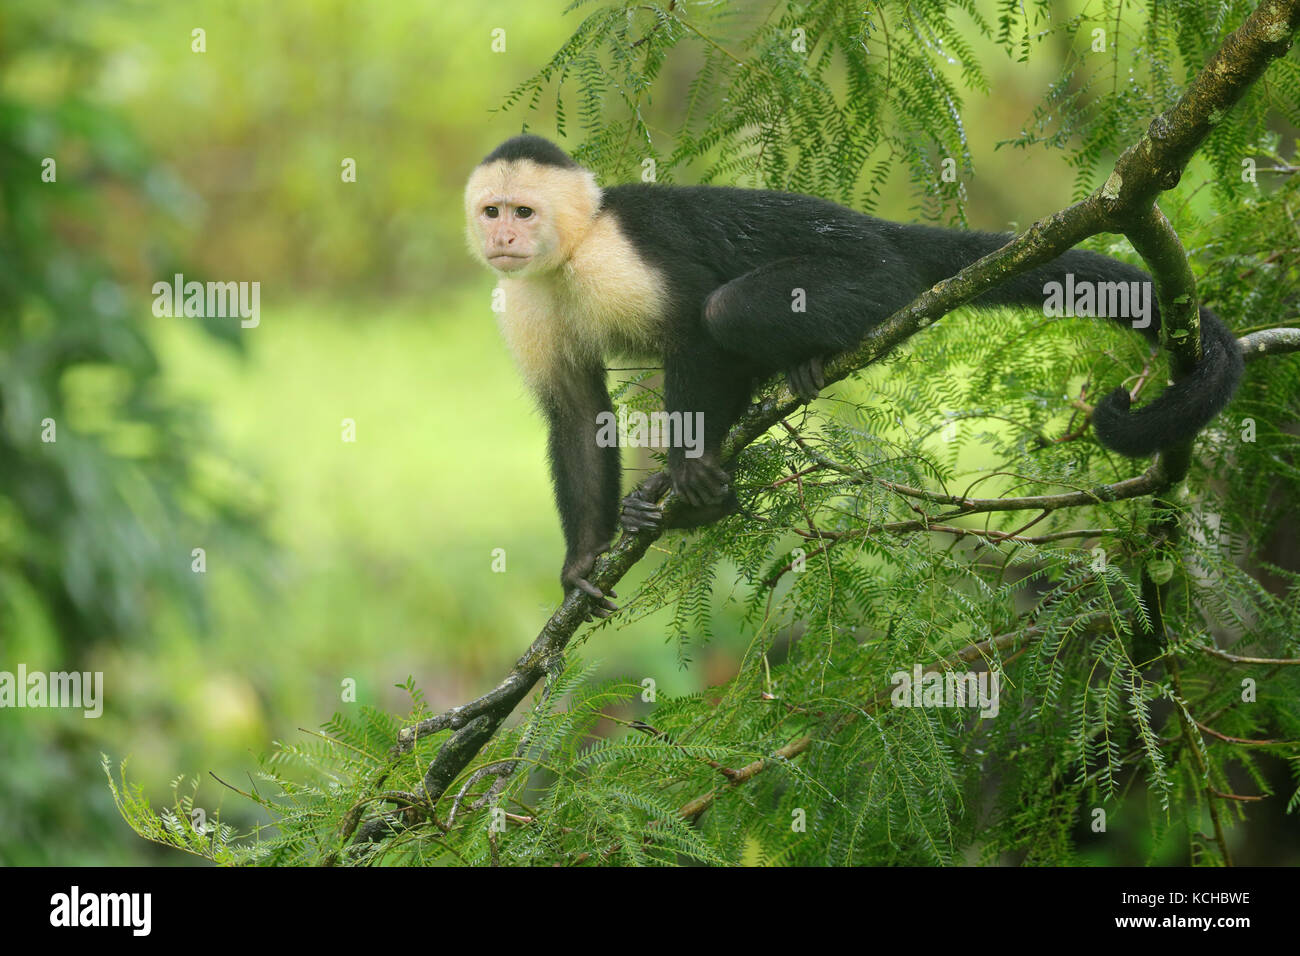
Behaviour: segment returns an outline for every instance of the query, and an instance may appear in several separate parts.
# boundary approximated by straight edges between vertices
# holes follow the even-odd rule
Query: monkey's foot
[[[824,360],[820,357],[816,357],[805,362],[800,363],[787,370],[787,379],[790,391],[804,402],[810,402],[817,398],[821,389],[825,387],[824,372]]]
[[[721,467],[702,458],[686,458],[673,470],[672,481],[674,491],[694,507],[716,505],[726,500],[730,491],[730,475]]]

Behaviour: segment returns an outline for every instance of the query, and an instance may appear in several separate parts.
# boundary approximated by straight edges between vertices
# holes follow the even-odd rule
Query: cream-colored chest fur
[[[545,390],[548,383],[565,374],[565,366],[602,363],[615,354],[639,356],[655,352],[661,341],[665,296],[663,278],[637,255],[611,215],[602,213],[562,267],[546,275],[502,279],[498,285],[504,294],[504,309],[499,324],[523,376],[534,391]]]

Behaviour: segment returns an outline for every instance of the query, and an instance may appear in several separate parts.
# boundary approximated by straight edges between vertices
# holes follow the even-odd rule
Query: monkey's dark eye
[[[534,212],[530,207],[524,206],[519,206],[516,210],[516,214],[518,218],[525,219],[531,218]]]
[[[499,215],[499,209],[495,206],[486,206],[483,213],[490,219],[496,219]]]

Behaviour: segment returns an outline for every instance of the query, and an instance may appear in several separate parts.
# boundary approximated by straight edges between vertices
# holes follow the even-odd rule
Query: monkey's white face
[[[532,263],[543,264],[556,244],[554,225],[546,222],[542,212],[525,197],[505,195],[486,198],[478,210],[478,226],[482,239],[482,255],[491,267],[505,273],[522,272]]]
[[[475,169],[465,191],[468,236],[471,248],[486,264],[500,273],[516,276],[538,274],[559,268],[589,227],[600,200],[599,189],[588,171],[543,167],[527,161],[497,162]]]

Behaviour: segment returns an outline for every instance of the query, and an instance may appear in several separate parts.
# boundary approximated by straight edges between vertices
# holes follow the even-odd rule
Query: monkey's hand
[[[638,532],[643,529],[657,529],[663,517],[662,506],[652,501],[648,501],[634,494],[630,494],[623,499],[620,520],[623,529],[630,534]]]
[[[608,591],[608,595],[587,580],[593,569],[598,555],[609,551],[609,543],[599,548],[578,553],[567,559],[563,568],[561,578],[563,588],[566,595],[571,590],[576,589],[590,596],[592,600],[589,612],[586,616],[586,621],[591,621],[593,616],[603,618],[609,616],[619,608],[608,599],[618,597],[612,589]]]
[[[804,402],[810,402],[817,398],[821,389],[825,387],[824,372],[824,360],[820,357],[816,357],[792,367],[787,372],[787,378],[790,391]]]
[[[715,505],[725,501],[730,491],[730,475],[720,466],[704,458],[683,458],[676,468],[672,469],[672,483],[674,491],[693,507],[701,507]]]
[[[626,533],[632,534],[644,529],[658,529],[663,516],[662,506],[657,503],[667,490],[671,482],[669,476],[663,472],[658,472],[648,478],[639,490],[628,495],[623,499],[620,522]]]

